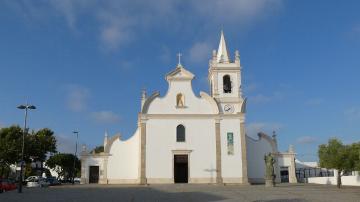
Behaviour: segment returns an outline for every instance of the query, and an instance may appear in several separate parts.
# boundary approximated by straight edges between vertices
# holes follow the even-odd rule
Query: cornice
[[[142,111],[143,115],[145,112],[146,114],[152,101],[156,98],[160,96],[160,93],[158,92],[154,92],[151,96],[147,98],[143,106]]]
[[[96,158],[107,158],[111,155],[108,153],[102,152],[100,153],[93,154],[91,153],[81,153],[81,158],[85,158],[83,157],[87,158],[89,157]]]
[[[141,115],[141,119],[147,121],[145,120],[154,119],[180,119],[178,118],[185,119],[235,119],[240,119],[240,120],[244,119],[244,114],[242,113],[238,113],[234,114],[143,114]]]
[[[120,141],[121,135],[122,134],[117,134],[119,135],[116,135],[112,137],[111,138],[107,143],[105,148],[104,151],[105,153],[109,153],[110,151],[110,149],[112,145],[115,141],[115,140],[119,139]]]

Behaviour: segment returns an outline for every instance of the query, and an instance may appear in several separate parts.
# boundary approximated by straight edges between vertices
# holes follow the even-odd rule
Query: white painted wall
[[[292,159],[288,156],[281,156],[277,158],[278,162],[278,165],[281,167],[290,167],[291,165],[291,161]]]
[[[84,174],[84,175],[80,177],[85,178],[86,178],[86,182],[81,182],[84,183],[88,183],[89,181],[89,167],[92,166],[99,166],[99,170],[100,174],[99,175],[99,179],[103,178],[103,169],[104,171],[103,162],[103,157],[94,156],[90,156],[87,158],[83,158],[82,162],[81,160],[82,166],[81,164],[82,170]]]
[[[261,138],[258,140],[253,139],[247,136],[246,135],[247,145],[247,150],[248,170],[248,176],[251,183],[251,178],[255,179],[257,183],[259,178],[260,179],[264,179],[265,173],[265,167],[264,156],[270,152],[272,152],[272,148],[269,142],[263,138]]]
[[[216,169],[215,152],[215,121],[211,119],[185,119],[178,118],[174,119],[151,119],[146,122],[147,143],[146,148],[146,178],[162,178],[173,179],[173,154],[172,150],[191,150],[189,162],[189,178],[216,178],[215,171],[210,171]],[[176,127],[180,124],[185,125],[186,141],[184,142],[176,142]]]
[[[336,176],[332,176],[334,177],[311,177],[306,179],[308,179],[308,183],[320,184],[335,185],[337,184],[337,180]],[[342,176],[341,178],[342,182],[342,185],[351,186],[360,186],[360,176]]]
[[[195,96],[191,86],[191,80],[180,81],[176,80],[177,81],[169,81],[169,88],[167,94],[163,97],[158,97],[153,100],[150,105],[148,110],[148,114],[214,114],[211,103],[205,99]],[[176,108],[176,95],[181,92],[185,97],[185,108]]]
[[[109,180],[109,184],[112,181],[122,179],[132,179],[136,180],[139,175],[139,160],[140,162],[139,155],[139,148],[140,144],[139,139],[139,130],[136,130],[133,136],[126,140],[117,139],[113,143],[110,149],[109,153],[110,155],[108,159],[107,172],[107,176]]]
[[[224,183],[228,182],[227,181],[226,178],[237,178],[238,182],[241,183],[240,179],[242,176],[241,145],[240,130],[240,120],[238,119],[224,119],[220,121],[220,125],[221,143],[222,176],[224,179]],[[229,155],[228,153],[227,138],[227,134],[228,132],[232,132],[234,136],[234,155]],[[230,181],[234,183],[234,179]]]

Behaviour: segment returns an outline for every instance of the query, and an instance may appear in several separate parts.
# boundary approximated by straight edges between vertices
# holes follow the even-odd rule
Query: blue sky
[[[73,129],[80,130],[80,142],[93,146],[102,144],[104,131],[108,130],[110,135],[120,132],[125,138],[131,136],[135,129],[140,105],[141,89],[145,88],[150,93],[157,90],[164,94],[168,86],[163,76],[177,65],[176,52],[183,52],[182,62],[185,67],[196,75],[193,85],[195,92],[208,91],[207,77],[208,63],[212,50],[217,48],[221,28],[224,29],[228,47],[233,58],[235,49],[239,49],[243,71],[243,88],[248,99],[247,122],[247,132],[251,137],[260,131],[270,132],[277,130],[280,150],[286,150],[289,144],[293,144],[301,160],[316,160],[317,145],[324,143],[331,137],[338,137],[346,143],[360,140],[360,80],[360,17],[358,1],[315,1],[250,0],[145,1],[112,1],[82,0],[22,1],[6,0],[0,2],[0,126],[5,127],[14,124],[23,124],[23,113],[15,107],[27,101],[37,106],[37,110],[29,112],[29,126],[34,129],[48,127],[54,130],[58,138],[60,151],[72,152],[74,145]]]

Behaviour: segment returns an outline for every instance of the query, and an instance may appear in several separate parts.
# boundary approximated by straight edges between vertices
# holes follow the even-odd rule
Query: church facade
[[[169,72],[165,77],[168,83],[168,92],[163,96],[156,92],[149,96],[143,91],[141,101],[141,110],[138,116],[138,126],[136,131],[128,140],[123,140],[120,134],[110,137],[105,133],[104,144],[104,152],[97,154],[88,152],[84,146],[81,155],[81,183],[118,184],[144,184],[167,183],[234,183],[238,184],[263,183],[265,170],[264,155],[270,152],[276,157],[275,171],[277,176],[277,181],[281,181],[281,171],[287,169],[288,182],[296,182],[295,171],[295,154],[292,149],[282,153],[278,151],[276,136],[271,137],[263,133],[259,133],[259,139],[255,140],[246,135],[245,130],[246,100],[242,94],[240,54],[236,50],[233,61],[229,56],[223,32],[221,34],[219,46],[217,51],[213,51],[209,64],[208,77],[210,93],[200,92],[198,96],[193,92],[192,85],[194,75],[179,62],[173,71]]]

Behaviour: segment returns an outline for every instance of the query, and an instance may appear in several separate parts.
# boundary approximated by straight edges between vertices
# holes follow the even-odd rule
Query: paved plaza
[[[15,191],[8,192],[0,195],[0,202],[17,202],[24,201],[31,202],[44,201],[48,202],[55,201],[59,202],[84,201],[94,201],[98,202],[113,201],[124,201],[133,202],[152,201],[156,202],[165,201],[193,202],[208,201],[222,201],[226,202],[235,201],[259,201],[273,202],[277,201],[294,202],[312,201],[335,202],[360,202],[360,187],[345,187],[339,190],[334,186],[320,185],[298,184],[293,185],[287,184],[282,184],[274,188],[266,188],[262,185],[243,186],[235,185],[228,185],[224,186],[214,185],[171,184],[169,185],[129,186],[119,185],[65,185],[56,187],[44,188],[28,188],[24,189],[24,193],[19,194]]]

